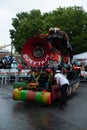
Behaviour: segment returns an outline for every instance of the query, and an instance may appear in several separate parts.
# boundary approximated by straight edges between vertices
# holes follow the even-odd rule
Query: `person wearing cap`
[[[67,104],[67,92],[66,94],[67,89],[69,86],[69,82],[67,78],[62,74],[60,70],[56,70],[56,72],[54,76],[54,77],[56,81],[56,83],[60,85],[61,94],[61,98],[60,107],[62,108],[66,106]]]

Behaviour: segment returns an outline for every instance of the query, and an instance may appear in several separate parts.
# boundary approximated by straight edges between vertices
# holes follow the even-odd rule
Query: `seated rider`
[[[43,89],[46,89],[47,90],[50,85],[51,81],[51,76],[50,75],[51,71],[50,68],[48,68],[43,72],[42,72],[38,78],[39,87]]]
[[[45,84],[45,80],[46,80],[45,76],[45,72],[40,72],[42,73],[38,76],[37,80],[38,79],[39,88],[44,88]]]
[[[46,88],[50,88],[50,87],[52,84],[53,76],[53,72],[50,68],[46,68],[45,70],[47,79],[47,81],[45,85]]]
[[[38,83],[35,77],[35,72],[31,71],[30,75],[29,84],[28,82],[27,88],[30,89],[37,88],[38,87]]]

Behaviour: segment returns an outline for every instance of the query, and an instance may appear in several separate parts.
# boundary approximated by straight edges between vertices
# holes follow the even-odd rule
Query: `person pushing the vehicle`
[[[57,84],[59,84],[61,92],[61,98],[60,107],[63,108],[67,105],[67,89],[69,86],[69,82],[67,78],[62,74],[60,70],[56,70],[56,72],[54,76],[55,79]]]

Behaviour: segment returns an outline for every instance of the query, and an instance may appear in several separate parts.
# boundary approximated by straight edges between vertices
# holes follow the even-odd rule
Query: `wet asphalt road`
[[[12,85],[3,85],[5,86],[0,85],[0,130],[87,130],[87,83],[80,83],[80,86],[77,92],[69,99],[68,100],[68,105],[64,110],[60,110],[58,106],[58,102],[51,103],[53,104],[49,106],[42,105],[37,103],[31,103],[20,101],[14,101],[12,98]]]

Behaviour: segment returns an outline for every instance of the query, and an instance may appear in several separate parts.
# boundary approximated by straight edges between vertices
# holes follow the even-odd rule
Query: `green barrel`
[[[14,82],[13,85],[13,89],[23,87],[23,86],[26,87],[28,83],[26,82]]]
[[[20,93],[20,100],[26,100],[27,91],[25,90],[21,90]]]
[[[42,103],[42,92],[36,92],[35,99],[36,102],[41,103]]]

